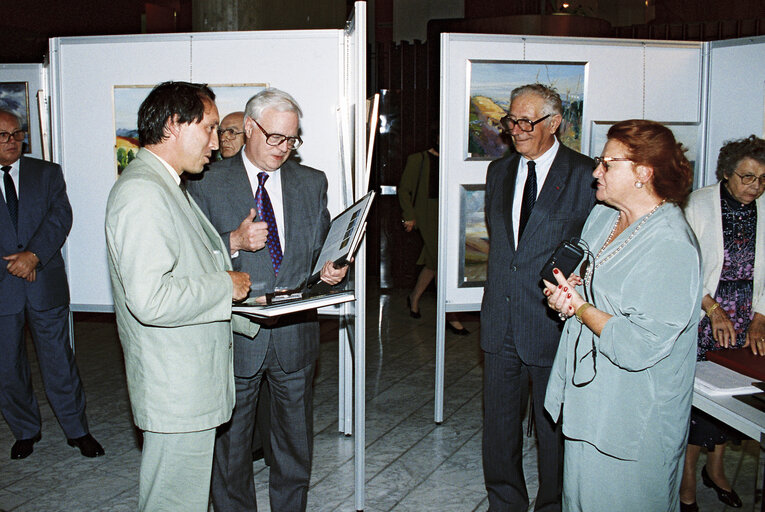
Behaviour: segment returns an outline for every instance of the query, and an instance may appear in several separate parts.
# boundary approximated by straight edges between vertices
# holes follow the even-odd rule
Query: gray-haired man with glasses
[[[490,239],[488,271],[481,312],[481,347],[484,352],[484,405],[483,464],[490,512],[527,511],[529,502],[522,465],[522,421],[531,380],[532,401],[539,451],[539,489],[535,503],[535,511],[561,511],[562,444],[559,431],[544,410],[544,395],[563,325],[539,300],[542,290],[539,272],[560,241],[578,235],[595,201],[592,173],[594,161],[560,144],[556,134],[563,121],[563,108],[560,96],[552,89],[540,84],[530,84],[512,90],[509,114],[500,122],[512,139],[517,153],[492,162],[488,167],[485,197],[485,210]]]
[[[189,190],[230,249],[234,268],[249,273],[252,283],[250,297],[257,297],[278,289],[293,289],[305,283],[318,256],[328,230],[330,218],[327,206],[327,179],[323,172],[296,163],[288,158],[303,142],[299,135],[301,110],[291,95],[276,89],[266,89],[250,99],[246,105],[244,127],[246,142],[240,155],[212,164],[200,181],[189,183]],[[234,367],[236,390],[236,403],[230,423],[221,427],[216,443],[212,483],[212,500],[216,510],[228,512],[257,510],[253,477],[251,448],[259,391],[262,382],[267,380],[271,393],[271,443],[273,459],[270,470],[269,491],[271,510],[297,512],[305,510],[313,450],[312,381],[319,345],[319,329],[315,310],[285,316],[263,326],[255,340],[234,336]],[[327,261],[322,270],[322,280],[331,285],[340,283],[348,268],[336,269]]]
[[[224,159],[232,157],[238,153],[244,145],[245,141],[243,125],[244,125],[244,112],[240,111],[236,111],[228,114],[223,118],[218,128],[219,144],[219,150],[221,158]]]

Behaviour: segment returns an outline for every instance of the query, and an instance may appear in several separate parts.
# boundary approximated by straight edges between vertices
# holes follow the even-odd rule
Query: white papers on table
[[[760,392],[761,390],[751,384],[755,380],[711,361],[701,361],[696,363],[695,389],[698,391],[708,395],[725,395],[748,394]]]

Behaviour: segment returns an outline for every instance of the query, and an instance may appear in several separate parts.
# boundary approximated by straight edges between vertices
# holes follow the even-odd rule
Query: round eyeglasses
[[[294,150],[300,147],[304,141],[298,136],[287,136],[275,133],[268,133],[258,122],[253,119],[254,122],[265,136],[267,145],[278,146],[285,142],[288,149]]]
[[[237,131],[231,127],[226,129],[218,129],[218,134],[219,138],[224,139],[232,139],[239,135],[243,134],[243,131]]]
[[[732,172],[737,175],[741,179],[742,184],[747,185],[754,183],[756,181],[758,181],[758,185],[761,186],[765,185],[765,174],[759,176],[751,174],[742,175],[734,171]]]

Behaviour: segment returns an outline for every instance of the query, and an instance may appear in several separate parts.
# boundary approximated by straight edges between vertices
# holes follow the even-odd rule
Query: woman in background
[[[419,303],[420,298],[436,275],[438,255],[438,208],[439,186],[439,166],[438,137],[437,132],[434,128],[431,135],[432,144],[429,150],[409,155],[397,192],[402,212],[402,223],[405,230],[410,233],[413,229],[419,230],[424,244],[416,265],[423,265],[414,288],[407,297],[407,304],[411,318],[420,318]],[[469,331],[461,324],[454,313],[448,313],[446,327],[455,334],[468,335]]]
[[[706,352],[727,348],[749,347],[754,354],[765,355],[765,223],[765,201],[761,198],[765,188],[765,141],[753,135],[745,139],[727,142],[720,151],[717,167],[718,183],[693,192],[684,213],[700,244],[703,264],[703,293],[702,308],[705,315],[699,323],[697,357],[699,361],[706,360]],[[680,495],[682,512],[698,512],[696,501],[696,468],[702,446],[708,449],[707,461],[701,473],[704,485],[715,490],[719,500],[729,506],[737,508],[743,506],[740,498],[732,488],[724,472],[723,454],[730,433],[736,440],[739,436],[710,416],[694,409],[691,416],[690,431]]]

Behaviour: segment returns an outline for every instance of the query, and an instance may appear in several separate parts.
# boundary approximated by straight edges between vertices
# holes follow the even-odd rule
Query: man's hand
[[[411,232],[416,226],[416,221],[417,220],[414,219],[410,220],[402,220],[402,224],[406,232]]]
[[[240,301],[245,299],[249,294],[251,283],[250,277],[248,273],[233,271],[227,271],[231,278],[233,285],[233,290],[232,297],[234,301]]]
[[[347,273],[349,267],[346,265],[340,268],[335,268],[333,262],[328,260],[324,265],[321,272],[320,276],[321,280],[328,284],[333,286],[341,282]]]
[[[36,278],[36,274],[35,270],[40,261],[38,257],[33,253],[28,251],[12,254],[7,256],[3,256],[3,260],[9,261],[6,268],[9,273],[17,277],[33,282]]]
[[[251,207],[249,215],[240,223],[238,228],[229,234],[230,249],[231,255],[240,250],[253,252],[261,249],[265,246],[268,233],[268,228],[267,223],[262,221],[254,222],[254,219],[257,213],[255,209]]]

